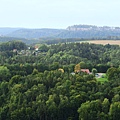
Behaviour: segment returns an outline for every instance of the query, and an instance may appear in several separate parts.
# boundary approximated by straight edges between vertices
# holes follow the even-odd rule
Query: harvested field
[[[92,41],[88,41],[86,42],[97,44],[101,44],[106,45],[107,44],[116,45],[120,45],[120,40],[90,40]]]

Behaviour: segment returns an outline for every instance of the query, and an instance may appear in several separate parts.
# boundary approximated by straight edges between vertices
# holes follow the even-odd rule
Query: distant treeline
[[[85,38],[47,38],[49,37],[45,38],[32,39],[18,38],[10,37],[0,36],[0,43],[11,41],[20,41],[26,43],[24,44],[29,44],[29,45],[38,43],[45,44],[55,44],[62,43],[77,42],[85,41],[94,40],[120,40],[120,36],[113,36],[103,37],[99,37]]]
[[[69,38],[63,39],[59,38],[58,40],[58,38],[50,39],[45,38],[47,39],[40,39],[40,42],[39,40],[37,41],[38,43],[51,44],[65,43],[74,42],[79,42],[83,41],[96,40],[120,40],[120,35],[119,37],[117,36],[110,36],[106,37],[100,37],[86,38]]]

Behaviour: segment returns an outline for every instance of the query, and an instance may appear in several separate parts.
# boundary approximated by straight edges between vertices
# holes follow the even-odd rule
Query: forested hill
[[[0,43],[6,42],[10,41],[19,40],[23,42],[27,43],[27,39],[23,38],[10,37],[2,36],[0,36]]]
[[[98,45],[86,43],[65,43],[50,45],[41,44],[38,48],[38,50],[35,49],[33,45],[29,46],[19,41],[12,41],[0,44],[0,120],[120,120],[120,56],[120,46],[116,45]],[[104,73],[100,79],[94,74],[98,71],[100,73]],[[86,68],[93,72],[89,74],[81,70]]]
[[[70,38],[100,38],[98,37],[103,38],[113,36],[120,36],[120,27],[116,27],[102,26],[104,27],[100,26],[100,27],[92,25],[72,25],[74,26],[70,26],[66,29],[68,30],[63,33],[58,35],[59,37]]]
[[[116,27],[102,26],[88,25],[72,25],[74,26],[69,26],[67,29],[67,30],[72,31],[84,31],[95,30],[100,31],[109,30],[116,31],[120,31],[120,27]]]
[[[36,38],[34,39],[43,38],[47,38],[45,37],[54,38],[64,38],[62,39],[67,38],[93,38],[98,39],[98,38],[102,39],[103,38],[107,38],[112,36],[113,38],[113,36],[118,37],[119,40],[120,34],[120,27],[112,27],[106,26],[100,27],[92,25],[72,25],[74,26],[70,26],[65,29],[36,29],[14,28],[0,28],[0,35],[4,35],[9,37],[13,37],[22,38],[31,39]]]
[[[18,30],[17,30],[7,35],[7,36],[14,37],[28,38],[28,39],[32,38],[36,38],[51,37],[57,37],[58,33],[59,35],[60,33],[65,31],[66,30],[58,29],[20,29]]]
[[[14,28],[2,27],[4,28],[0,28],[0,36],[6,35],[10,33],[19,29],[21,28]]]

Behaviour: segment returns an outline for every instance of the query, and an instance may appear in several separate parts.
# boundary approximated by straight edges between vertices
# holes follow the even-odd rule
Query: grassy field
[[[91,40],[86,42],[97,44],[101,44],[106,45],[107,44],[116,45],[120,45],[120,40]]]
[[[97,78],[97,82],[98,81],[102,83],[109,80],[106,79],[108,78]]]
[[[102,83],[106,81],[108,81],[107,78],[106,74],[104,74],[100,77],[96,78],[97,80],[98,81]]]

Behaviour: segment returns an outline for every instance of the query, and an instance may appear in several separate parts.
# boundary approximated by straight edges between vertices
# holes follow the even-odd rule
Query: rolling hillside
[[[32,29],[16,28],[0,28],[0,35],[2,36],[15,37],[20,38],[31,39],[35,38],[33,39],[46,38],[63,38],[61,39],[68,38],[84,38],[86,39],[93,38],[97,39],[102,38],[108,38],[108,39],[112,37],[118,37],[119,40],[120,36],[120,27],[111,27],[105,26],[101,27],[90,25],[72,25],[74,26],[70,26],[65,29],[46,29],[48,28],[42,29]]]
[[[4,28],[0,28],[0,34],[1,36],[6,35],[19,29],[21,28],[14,28],[2,27]]]
[[[28,38],[28,39],[35,38],[39,38],[50,37],[54,37],[58,35],[58,34],[62,34],[60,33],[65,31],[66,30],[58,29],[21,29],[14,31],[6,36],[15,37]]]

